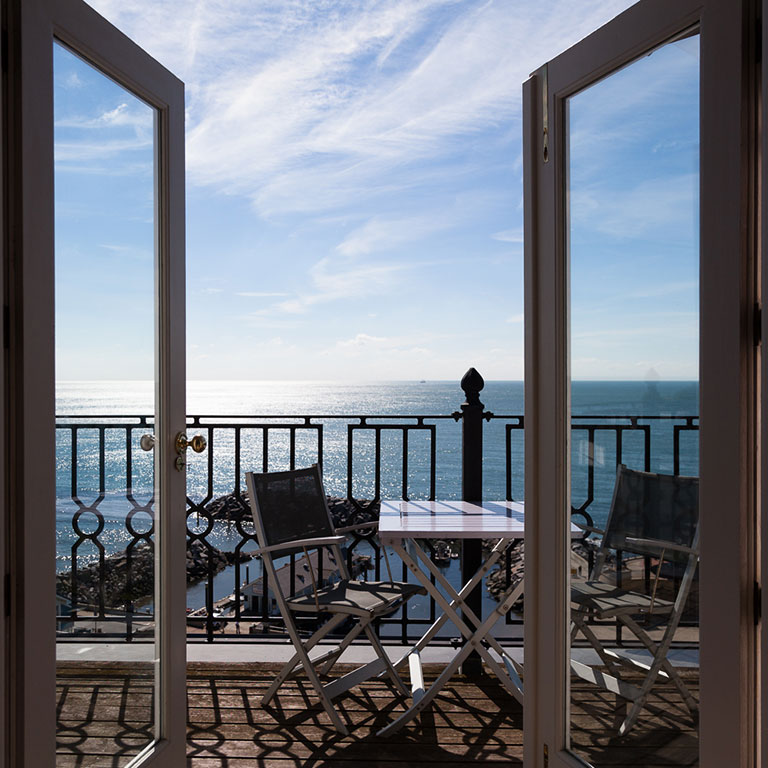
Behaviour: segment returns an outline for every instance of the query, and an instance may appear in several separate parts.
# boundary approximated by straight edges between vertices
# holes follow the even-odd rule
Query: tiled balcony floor
[[[374,734],[404,708],[386,681],[370,681],[339,700],[341,715],[350,725],[351,735],[343,738],[334,730],[309,685],[301,678],[285,684],[274,708],[262,709],[258,700],[280,666],[276,664],[191,663],[188,668],[188,764],[193,768],[264,766],[271,768],[310,766],[327,768],[429,766],[444,763],[460,766],[486,762],[522,765],[522,712],[520,706],[506,694],[493,677],[455,678],[424,714],[385,740]],[[122,766],[148,741],[152,714],[151,681],[134,666],[118,663],[96,666],[66,662],[59,665],[58,693],[59,709],[58,766]],[[696,732],[674,689],[658,688],[650,711],[645,713],[639,725],[624,739],[615,738],[616,698],[584,683],[574,683],[573,742],[579,753],[599,766],[692,766],[698,764]],[[428,683],[440,668],[429,665],[425,670]]]

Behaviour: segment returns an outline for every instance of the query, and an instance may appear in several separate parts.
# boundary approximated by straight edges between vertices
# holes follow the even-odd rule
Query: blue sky
[[[472,364],[488,379],[523,378],[522,165],[521,84],[533,70],[632,4],[625,0],[520,2],[513,0],[334,1],[222,2],[94,0],[92,5],[186,83],[188,375],[189,379],[457,379]],[[148,378],[151,373],[151,184],[151,112],[66,52],[57,54],[57,354],[60,379]],[[605,377],[638,378],[637,367],[615,366]],[[695,377],[695,357],[668,377]],[[592,363],[587,378],[601,378],[601,364]]]
[[[699,138],[698,35],[668,44],[572,97],[568,104],[571,297],[571,369],[573,378],[649,380],[698,379]]]

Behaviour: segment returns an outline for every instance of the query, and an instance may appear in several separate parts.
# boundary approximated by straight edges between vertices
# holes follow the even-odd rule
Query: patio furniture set
[[[378,529],[389,577],[387,581],[369,582],[351,579],[346,569],[342,549],[348,529],[333,529],[318,465],[306,469],[246,475],[254,522],[265,572],[275,586],[276,599],[295,652],[260,700],[265,707],[289,678],[304,672],[336,729],[345,735],[349,732],[332,701],[367,680],[377,677],[389,679],[396,692],[412,701],[405,711],[378,732],[387,737],[418,716],[449,682],[472,652],[477,653],[507,692],[522,704],[524,699],[523,668],[492,634],[494,627],[524,592],[523,582],[509,588],[486,617],[478,616],[466,600],[510,545],[524,537],[524,504],[510,501],[382,501],[379,522],[364,524]],[[698,559],[698,479],[631,470],[620,464],[606,529],[588,528],[588,533],[602,536],[592,572],[587,579],[571,580],[571,636],[583,635],[601,662],[593,667],[571,659],[571,672],[631,702],[619,733],[624,734],[635,724],[653,686],[659,679],[673,682],[694,717],[698,704],[667,656],[696,574]],[[390,659],[374,629],[376,619],[402,608],[415,594],[429,594],[443,610],[419,641],[395,662]],[[496,539],[485,561],[460,589],[453,586],[418,543],[421,539]],[[322,583],[312,571],[312,591],[291,597],[279,587],[276,560],[291,555],[323,547],[329,548],[340,567],[340,579],[334,583]],[[650,596],[601,579],[607,556],[615,549],[651,557],[657,562],[654,585]],[[461,633],[462,646],[430,686],[425,686],[420,655],[448,621]],[[593,619],[615,618],[634,635],[651,656],[648,664],[626,656],[611,647],[590,625]],[[325,678],[356,638],[365,634],[377,658],[335,679]],[[656,595],[657,583],[666,564],[682,570],[674,601]],[[392,575],[386,548],[398,555],[415,581],[397,581]],[[319,625],[309,637],[298,628],[296,615],[315,614]],[[625,665],[644,674],[640,686],[622,679]],[[343,629],[347,631],[339,643],[329,651],[320,642]],[[664,629],[660,640],[651,638],[649,622]],[[408,664],[410,675],[410,692],[398,670]],[[571,537],[585,527],[571,523]]]

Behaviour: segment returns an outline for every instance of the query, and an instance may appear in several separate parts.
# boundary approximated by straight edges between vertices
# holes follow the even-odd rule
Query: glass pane
[[[693,710],[698,699],[697,524],[698,515],[699,137],[699,38],[694,34],[670,42],[569,99],[567,106],[568,239],[570,280],[571,472],[572,520],[607,532],[592,532],[573,544],[569,567],[571,595],[571,685],[568,704],[571,750],[592,765],[640,764],[691,765],[698,760],[698,740]]]
[[[155,409],[155,261],[154,110],[65,48],[55,44],[55,128],[56,328],[57,634],[58,758],[61,765],[123,766],[155,739],[157,626],[153,608],[157,564],[154,546],[154,453],[142,436],[152,434]]]

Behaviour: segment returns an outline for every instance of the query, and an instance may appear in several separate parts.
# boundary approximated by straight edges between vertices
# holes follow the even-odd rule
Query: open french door
[[[184,84],[80,0],[4,0],[3,5],[3,190],[9,337],[7,392],[10,623],[7,690],[7,753],[11,765],[182,765],[185,758],[185,477],[183,460],[177,462],[176,435],[185,429],[184,194]],[[150,599],[142,614],[142,634],[132,644],[87,642],[87,634],[109,631],[109,622],[134,620],[133,607],[125,608],[126,617],[81,598],[62,620],[56,575],[58,511],[56,406],[57,368],[67,364],[65,379],[95,377],[76,373],[96,353],[103,379],[128,378],[145,381],[153,448],[146,456],[150,488],[141,500],[124,477],[123,497],[133,499],[132,519],[150,561]],[[115,489],[96,478],[95,489],[73,475],[70,501],[77,506],[73,517],[85,543],[112,513],[106,508]],[[94,695],[95,722],[68,722],[56,730],[57,691],[70,690],[77,680]],[[101,695],[99,671],[110,666],[124,670],[122,704],[115,709]],[[135,376],[120,376],[122,362],[114,351],[129,347],[136,366]],[[61,643],[64,623],[81,627],[84,643]],[[96,269],[112,300],[85,289]],[[135,153],[124,165],[110,164],[114,148],[127,146]],[[68,106],[66,87],[80,87],[79,111]],[[132,173],[141,187],[131,200],[121,192]],[[91,610],[90,630],[72,622]],[[133,132],[130,142],[118,133],[128,125]],[[121,744],[119,755],[101,743]],[[142,455],[129,439],[128,454]],[[68,232],[68,247],[61,247],[61,233]],[[109,247],[114,260],[105,267]]]
[[[615,764],[623,758],[642,765],[698,762],[701,768],[754,765],[760,750],[759,695],[753,590],[758,575],[755,537],[759,483],[756,433],[759,415],[759,258],[759,4],[738,0],[643,0],[535,72],[524,85],[526,330],[526,508],[525,765],[531,768]],[[571,642],[571,580],[575,575],[567,531],[573,510],[587,512],[595,528],[603,527],[609,512],[617,463],[639,470],[699,477],[700,564],[694,586],[699,608],[687,604],[669,657],[699,701],[698,715],[686,708],[669,686],[643,710],[631,730],[620,736],[626,698],[587,684],[573,671],[585,663],[600,671],[601,659],[584,643]],[[593,630],[605,647],[645,658],[610,622],[595,622]],[[614,583],[662,574],[661,560],[618,566]],[[603,433],[578,427],[585,415],[611,426]],[[621,393],[614,404],[604,393]]]

